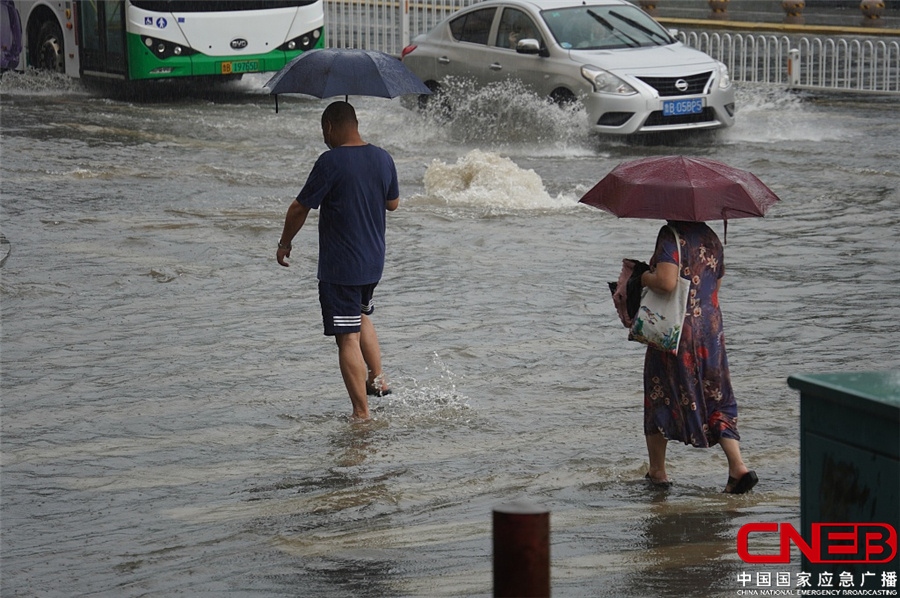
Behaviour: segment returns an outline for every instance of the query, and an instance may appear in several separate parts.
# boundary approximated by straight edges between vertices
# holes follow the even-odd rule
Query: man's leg
[[[353,406],[353,419],[369,419],[369,414],[366,391],[367,367],[360,345],[360,333],[335,334],[339,352],[339,360],[341,373]]]
[[[363,314],[361,320],[360,345],[361,352],[368,370],[367,381],[367,386],[375,388],[376,391],[381,392],[388,390],[386,382],[381,377],[376,388],[376,378],[383,376],[380,347],[375,328],[371,320],[367,315]]]

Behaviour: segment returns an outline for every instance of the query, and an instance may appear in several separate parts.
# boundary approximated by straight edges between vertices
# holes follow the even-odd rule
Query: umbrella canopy
[[[641,159],[622,163],[616,167],[593,188],[581,198],[580,202],[605,210],[619,217],[692,221],[727,220],[731,218],[761,217],[779,198],[752,173],[713,160],[678,156],[667,156]]]
[[[431,94],[425,84],[399,60],[385,53],[369,50],[329,48],[307,51],[293,59],[272,77],[265,85],[272,95],[287,93],[300,93],[322,98],[337,96],[359,95],[392,98],[408,94]]]

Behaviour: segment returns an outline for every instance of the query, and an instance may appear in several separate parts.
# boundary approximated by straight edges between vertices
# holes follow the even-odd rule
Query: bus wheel
[[[64,42],[61,29],[57,23],[53,21],[47,21],[40,28],[37,40],[36,67],[60,73],[65,73],[64,54]]]

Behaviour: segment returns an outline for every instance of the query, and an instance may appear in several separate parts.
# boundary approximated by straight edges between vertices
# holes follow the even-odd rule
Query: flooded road
[[[375,317],[394,395],[372,401],[374,421],[352,426],[333,342],[323,337],[315,281],[315,217],[294,241],[292,268],[280,268],[274,258],[285,211],[323,147],[318,119],[327,101],[280,97],[281,113],[260,90],[266,76],[178,101],[107,99],[73,82],[31,75],[2,80],[2,231],[12,249],[0,272],[2,311],[2,596],[491,596],[491,509],[523,497],[551,510],[552,587],[555,597],[737,596],[740,573],[773,572],[772,565],[747,565],[736,556],[736,531],[747,522],[787,522],[799,527],[799,396],[785,384],[791,373],[900,369],[896,340],[900,327],[900,167],[896,101],[853,97],[803,98],[766,87],[740,87],[737,126],[720,134],[634,142],[594,138],[583,131],[583,113],[548,110],[532,97],[484,94],[461,103],[448,123],[408,110],[400,100],[355,98],[364,138],[392,152],[400,175],[401,208],[388,217],[388,259]],[[649,258],[660,222],[620,220],[576,201],[621,161],[666,153],[705,156],[753,171],[783,199],[764,218],[729,222],[721,298],[745,458],[762,480],[749,496],[722,496],[727,466],[721,451],[671,445],[669,473],[676,485],[666,494],[648,491],[642,421],[642,349],[627,341],[606,289],[625,257]]]

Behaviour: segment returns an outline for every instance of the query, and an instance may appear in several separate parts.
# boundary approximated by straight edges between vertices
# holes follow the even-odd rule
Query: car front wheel
[[[558,106],[562,108],[568,107],[575,103],[577,100],[576,96],[569,90],[565,88],[559,88],[550,93],[550,100]]]

